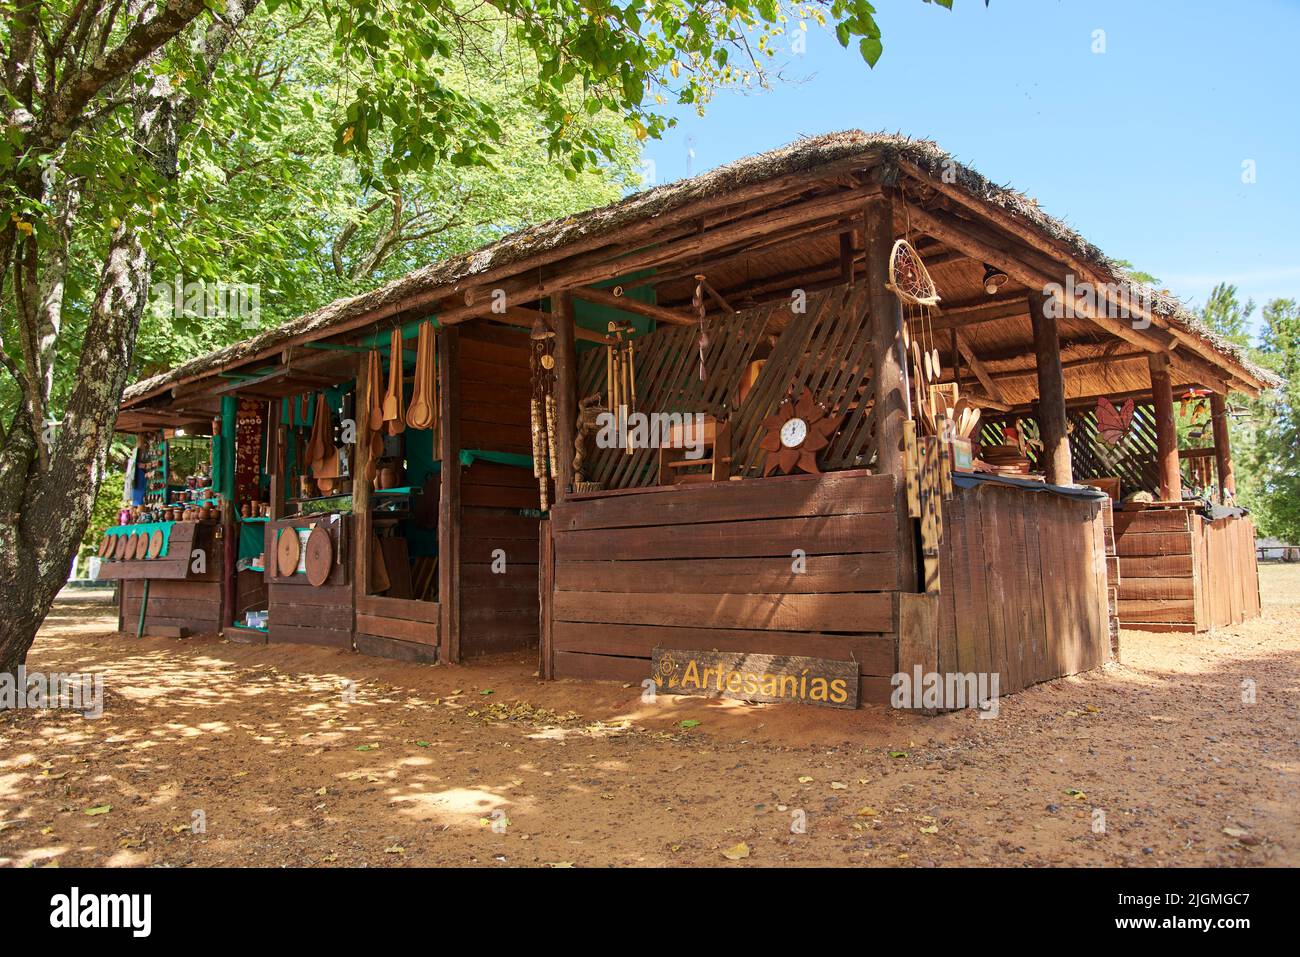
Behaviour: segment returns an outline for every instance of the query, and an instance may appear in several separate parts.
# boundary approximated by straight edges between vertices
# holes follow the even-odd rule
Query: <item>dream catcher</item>
[[[821,474],[816,462],[816,453],[829,445],[831,438],[839,426],[842,416],[832,416],[824,406],[816,402],[811,392],[805,388],[796,403],[792,391],[781,401],[776,414],[762,421],[763,436],[758,446],[767,452],[765,477],[778,470],[787,474],[792,473],[796,468],[811,474]]]
[[[538,479],[540,508],[544,511],[550,507],[548,479],[553,480],[558,477],[556,438],[556,423],[554,333],[533,339],[530,363],[532,393],[530,404],[530,420],[532,439],[534,477]]]
[[[611,322],[607,326],[606,360],[608,409],[614,416],[619,417],[633,412],[636,407],[635,348],[633,337],[634,327],[630,322]],[[633,445],[629,437],[626,447],[627,454],[632,455]]]
[[[912,375],[903,383],[909,412],[904,431],[906,478],[909,516],[920,519],[925,591],[939,591],[939,547],[942,531],[942,498],[952,496],[950,440],[958,437],[958,427],[966,430],[960,437],[967,437],[978,423],[978,409],[972,411],[967,401],[959,395],[956,383],[940,385],[942,365],[934,337],[932,314],[940,299],[934,283],[917,252],[906,239],[896,240],[890,254],[888,287],[901,302],[903,323],[901,328],[902,364],[906,378],[907,358],[912,359]],[[921,423],[929,437],[917,435],[917,423]]]

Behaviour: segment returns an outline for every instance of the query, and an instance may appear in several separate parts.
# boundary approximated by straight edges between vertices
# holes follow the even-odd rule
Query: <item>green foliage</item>
[[[1293,544],[1300,543],[1300,307],[1295,299],[1275,299],[1266,304],[1262,313],[1264,325],[1254,358],[1284,378],[1284,385],[1248,403],[1249,417],[1239,426],[1234,427],[1234,448],[1239,465],[1237,469],[1239,499],[1252,510],[1261,535],[1276,537]]]
[[[1254,300],[1247,300],[1243,305],[1238,298],[1236,285],[1220,283],[1213,288],[1201,313],[1202,318],[1211,329],[1238,345],[1247,348],[1250,343],[1250,329],[1249,320],[1255,309]]]
[[[100,486],[93,508],[90,521],[81,542],[78,552],[79,558],[94,554],[106,529],[118,524],[117,514],[121,506],[124,492],[124,470],[118,467],[109,469]]]

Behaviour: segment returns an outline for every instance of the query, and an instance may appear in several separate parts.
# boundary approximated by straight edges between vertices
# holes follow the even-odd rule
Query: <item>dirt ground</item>
[[[612,683],[538,682],[532,661],[519,658],[461,667],[421,667],[303,646],[246,646],[208,638],[139,640],[113,634],[112,607],[85,595],[60,601],[30,655],[28,671],[103,671],[106,712],[94,721],[65,710],[0,713],[0,864],[15,866],[473,865],[574,866],[1300,865],[1300,565],[1262,567],[1264,617],[1241,627],[1199,637],[1125,632],[1120,664],[1007,697],[992,721],[967,712],[931,718],[876,708],[847,712],[794,705],[761,706],[665,696],[643,704],[639,688]],[[1256,704],[1243,703],[1243,680],[1254,681]]]

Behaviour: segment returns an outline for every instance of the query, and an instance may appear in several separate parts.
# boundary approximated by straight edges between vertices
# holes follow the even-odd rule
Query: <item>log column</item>
[[[555,496],[557,501],[564,501],[570,493],[573,480],[574,443],[576,428],[577,404],[577,370],[575,317],[571,293],[565,292],[554,297],[552,313],[556,336],[555,348],[556,370],[556,438],[558,462]]]
[[[867,200],[864,210],[866,274],[869,292],[870,332],[872,340],[877,460],[876,473],[892,475],[896,481],[896,509],[900,524],[908,533],[900,536],[899,586],[902,591],[916,591],[918,586],[913,523],[908,518],[903,440],[904,424],[907,419],[907,382],[902,330],[902,315],[899,301],[887,287],[889,259],[894,240],[893,201],[887,194]]]
[[[1173,409],[1172,386],[1169,369],[1169,356],[1163,353],[1153,353],[1148,357],[1157,436],[1157,463],[1159,479],[1159,498],[1163,501],[1180,501],[1182,496],[1182,484],[1179,464],[1178,443]]]
[[[1030,292],[1029,305],[1034,339],[1039,397],[1036,416],[1043,445],[1042,458],[1048,484],[1073,485],[1072,464],[1068,436],[1063,373],[1056,316],[1048,307],[1053,298],[1035,290]]]
[[[369,352],[360,352],[358,356],[358,366],[353,404],[355,427],[355,440],[352,458],[352,488],[354,567],[354,599],[370,594],[370,587],[373,526],[371,511],[371,483],[368,477],[372,457],[367,399],[371,389]]]
[[[1211,413],[1217,471],[1219,483],[1221,504],[1230,504],[1236,497],[1235,477],[1230,447],[1228,415],[1225,396],[1216,393],[1211,395],[1209,400]]]
[[[461,493],[460,440],[459,348],[458,329],[453,326],[441,329],[437,333],[442,339],[437,372],[440,404],[439,417],[440,497],[438,519],[438,558],[440,627],[439,658],[442,663],[458,663],[460,659],[460,547]]]

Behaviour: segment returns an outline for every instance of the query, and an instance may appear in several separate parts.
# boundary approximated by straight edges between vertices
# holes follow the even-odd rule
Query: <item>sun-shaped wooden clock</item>
[[[781,402],[775,415],[769,417],[762,422],[763,435],[759,446],[768,453],[764,475],[779,471],[789,474],[798,469],[811,474],[820,474],[816,459],[817,453],[827,447],[839,424],[841,417],[829,415],[828,411],[816,402],[811,392],[805,388],[797,401],[790,394]]]

